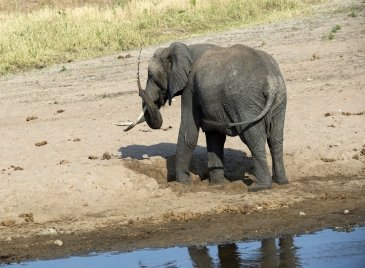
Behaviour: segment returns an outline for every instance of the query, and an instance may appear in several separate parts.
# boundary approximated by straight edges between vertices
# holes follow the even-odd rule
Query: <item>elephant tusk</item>
[[[143,109],[143,110],[136,120],[132,123],[129,123],[129,125],[125,130],[124,128],[124,132],[126,132],[130,130],[136,126],[138,124],[144,122],[144,118],[143,117],[146,111],[147,111],[147,107],[145,106]]]

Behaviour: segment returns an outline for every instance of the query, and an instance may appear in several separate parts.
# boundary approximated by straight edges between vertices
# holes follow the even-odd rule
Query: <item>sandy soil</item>
[[[272,190],[249,194],[247,190],[252,163],[249,151],[238,138],[228,138],[226,144],[226,176],[232,182],[222,186],[209,186],[206,179],[206,154],[204,134],[200,137],[191,169],[194,179],[192,187],[171,182],[174,176],[173,164],[180,119],[180,98],[162,110],[164,124],[161,130],[150,130],[145,123],[126,133],[113,123],[135,119],[141,108],[136,86],[137,50],[101,58],[62,65],[36,71],[0,77],[0,262],[44,256],[36,248],[49,247],[49,241],[60,239],[69,242],[60,247],[69,254],[83,247],[72,242],[78,237],[90,237],[89,249],[101,244],[101,232],[110,241],[120,236],[130,245],[143,246],[230,239],[287,232],[283,226],[292,226],[291,230],[302,232],[325,226],[335,226],[339,224],[364,224],[365,220],[365,42],[365,10],[363,1],[346,0],[319,7],[314,16],[230,31],[183,40],[188,44],[206,42],[224,46],[241,43],[269,52],[278,60],[287,83],[289,97],[285,133],[285,161],[290,184],[286,186],[275,185]],[[143,48],[141,59],[141,79],[145,82],[148,61],[156,47]],[[199,228],[206,221],[220,223],[221,231],[208,232],[205,239]],[[189,233],[179,240],[173,230],[182,224],[190,225],[196,223]],[[147,235],[161,237],[162,233],[165,238],[164,243],[151,242]],[[341,26],[332,39],[327,38],[335,25]],[[236,232],[234,226],[239,226],[241,234]],[[354,10],[356,17],[348,16]]]

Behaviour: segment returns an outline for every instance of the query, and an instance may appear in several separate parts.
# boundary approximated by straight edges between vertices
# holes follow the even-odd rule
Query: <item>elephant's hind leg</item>
[[[266,144],[266,134],[264,125],[263,120],[248,129],[240,136],[242,141],[244,141],[250,150],[252,155],[254,167],[253,172],[256,179],[254,183],[249,186],[249,191],[254,192],[272,188],[272,180],[268,166],[266,156],[265,146]]]
[[[285,114],[285,109],[281,109],[273,118],[271,125],[268,141],[269,146],[272,159],[272,163],[273,167],[272,169],[273,173],[273,181],[279,184],[287,184],[288,182],[285,171],[284,163],[283,158],[283,134]]]
[[[217,131],[205,131],[207,145],[208,155],[208,166],[210,174],[210,184],[221,184],[226,182],[224,175],[223,159],[224,157],[224,144],[226,139],[226,135]]]

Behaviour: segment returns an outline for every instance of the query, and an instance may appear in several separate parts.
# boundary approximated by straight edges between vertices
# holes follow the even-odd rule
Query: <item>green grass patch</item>
[[[132,49],[144,45],[156,44],[164,41],[183,38],[196,34],[218,31],[234,27],[280,20],[298,15],[308,11],[308,7],[319,2],[315,0],[181,0],[174,1],[165,0],[121,0],[112,5],[100,6],[86,6],[61,9],[53,7],[43,7],[28,13],[20,12],[0,12],[0,74],[12,73],[33,68],[40,68],[57,63],[64,63],[75,60],[91,58],[112,53],[118,51]]]
[[[341,26],[337,24],[338,25],[333,26],[333,27],[329,33],[329,34],[323,37],[322,39],[326,39],[333,40],[335,38],[335,34],[341,29]]]

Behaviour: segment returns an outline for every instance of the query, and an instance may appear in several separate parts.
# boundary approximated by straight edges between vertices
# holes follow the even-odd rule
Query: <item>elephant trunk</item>
[[[156,105],[148,95],[145,90],[144,90],[140,88],[139,93],[139,94],[143,100],[144,106],[144,108],[147,108],[147,110],[144,114],[144,117],[149,127],[153,129],[159,129],[162,125],[163,122],[161,114],[157,106]]]
[[[146,121],[150,128],[155,129],[159,129],[162,125],[163,122],[161,114],[158,108],[152,100],[148,95],[146,91],[142,89],[142,88],[139,77],[139,61],[138,63],[137,84],[139,92],[139,96],[142,98],[144,105],[144,117]],[[147,106],[147,110],[146,112],[146,108]]]

